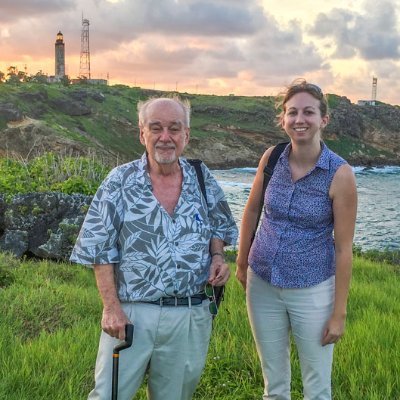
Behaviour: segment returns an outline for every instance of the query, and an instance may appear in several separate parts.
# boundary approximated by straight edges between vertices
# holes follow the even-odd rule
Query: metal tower
[[[372,80],[372,95],[371,100],[375,101],[376,100],[377,92],[377,77],[373,77]]]
[[[56,36],[55,49],[55,77],[57,78],[61,78],[65,76],[65,45],[63,41],[63,35],[60,30]]]
[[[90,61],[89,38],[89,20],[82,17],[82,23],[81,42],[80,63],[79,76],[84,77],[91,80],[90,65]]]

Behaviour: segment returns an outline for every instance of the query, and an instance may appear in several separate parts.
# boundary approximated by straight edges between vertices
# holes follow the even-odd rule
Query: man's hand
[[[125,340],[125,325],[130,322],[123,311],[119,304],[111,308],[107,307],[103,308],[103,313],[102,317],[101,326],[104,332],[105,332],[111,336],[117,338],[121,340]]]
[[[210,269],[210,274],[208,282],[214,286],[221,286],[225,284],[228,280],[230,276],[230,270],[228,265],[225,261],[222,255],[216,254],[212,258]]]

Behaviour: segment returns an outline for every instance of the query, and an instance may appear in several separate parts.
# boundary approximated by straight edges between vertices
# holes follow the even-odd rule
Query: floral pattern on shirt
[[[265,194],[265,206],[262,220],[249,254],[249,265],[258,276],[277,287],[284,288],[300,288],[314,286],[324,281],[335,274],[335,256],[333,234],[333,216],[332,201],[329,196],[329,190],[334,176],[339,167],[347,162],[331,151],[325,144],[321,142],[322,152],[316,164],[303,178],[293,182],[288,158],[291,147],[290,143],[281,155],[276,165]]]
[[[120,301],[155,300],[163,296],[188,296],[201,292],[208,277],[211,260],[209,252],[210,238],[218,238],[229,244],[236,244],[237,228],[227,202],[221,189],[206,166],[202,165],[207,195],[208,207],[201,192],[194,168],[183,158],[179,158],[183,173],[182,191],[173,215],[171,217],[153,195],[151,182],[147,172],[147,158],[145,154],[141,159],[114,168],[100,186],[89,209],[71,256],[71,261],[83,264],[115,264],[115,277]]]

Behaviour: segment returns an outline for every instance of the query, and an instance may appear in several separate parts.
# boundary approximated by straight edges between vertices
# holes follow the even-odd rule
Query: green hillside
[[[114,163],[127,161],[142,155],[143,149],[138,139],[136,105],[139,100],[171,93],[153,91],[119,85],[112,86],[83,84],[70,86],[26,83],[22,84],[0,84],[0,155],[19,155],[24,158],[33,156],[48,151],[63,152],[75,155],[86,155],[93,152]],[[192,105],[191,141],[187,149],[187,156],[202,158],[212,167],[255,166],[265,148],[285,139],[285,134],[276,125],[276,112],[273,97],[216,96],[181,93],[182,97],[188,98]],[[325,139],[331,148],[351,162],[365,164],[399,163],[400,145],[399,131],[400,121],[400,108],[387,105],[372,107],[361,107],[350,103],[346,98],[335,95],[328,95],[331,112],[331,122],[325,133]],[[397,118],[399,125],[395,124]]]

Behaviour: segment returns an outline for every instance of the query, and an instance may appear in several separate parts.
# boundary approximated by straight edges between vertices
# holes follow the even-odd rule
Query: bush
[[[89,195],[94,194],[97,188],[108,172],[109,167],[93,158],[87,157],[68,157],[52,154],[54,153],[46,153],[27,162],[22,160],[17,160],[8,158],[0,159],[0,193],[4,194],[8,198],[21,193],[38,192],[57,191],[68,194],[79,193]]]

